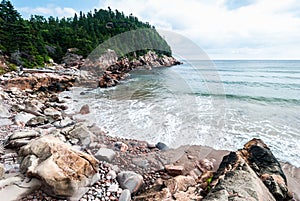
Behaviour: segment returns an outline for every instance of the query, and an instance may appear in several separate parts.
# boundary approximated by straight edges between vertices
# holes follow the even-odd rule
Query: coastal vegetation
[[[33,15],[28,19],[24,19],[9,0],[2,0],[0,4],[0,53],[7,56],[10,62],[16,65],[21,65],[28,68],[42,66],[46,63],[52,61],[60,63],[68,48],[75,48],[79,51],[75,52],[84,57],[88,56],[91,51],[106,40],[118,34],[133,30],[142,29],[148,29],[145,33],[143,43],[148,43],[153,47],[164,47],[159,49],[164,50],[154,50],[157,54],[171,56],[171,50],[168,44],[148,22],[142,22],[136,17],[131,14],[127,17],[124,13],[117,10],[113,11],[109,6],[107,10],[102,9],[91,11],[87,13],[81,12],[69,18],[48,17]],[[120,49],[116,48],[114,49],[119,55],[131,58],[145,54],[149,50],[140,50],[123,55]],[[134,45],[141,42],[133,38],[129,43],[123,45]]]

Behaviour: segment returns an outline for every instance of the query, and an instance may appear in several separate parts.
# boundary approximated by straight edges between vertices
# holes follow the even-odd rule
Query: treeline
[[[144,23],[138,20],[138,18],[131,15],[127,16],[117,10],[113,11],[108,7],[108,11],[103,9],[91,11],[86,14],[82,13],[76,14],[71,18],[62,18],[62,19],[51,17],[47,18],[35,15],[28,19],[23,19],[19,13],[14,8],[10,1],[6,0],[2,0],[0,6],[0,50],[2,54],[9,55],[12,62],[18,65],[22,65],[26,67],[42,66],[51,60],[60,63],[68,48],[77,48],[79,54],[85,57],[100,44],[112,37],[118,34],[128,31],[143,28],[148,29],[142,36],[143,41],[133,41],[119,45],[136,45],[133,43],[147,43],[149,47],[158,47],[155,51],[159,54],[171,55],[171,50],[169,46],[166,42],[149,23]],[[125,55],[120,46],[114,45],[116,51],[119,55],[132,57],[144,54],[147,50],[138,50]],[[130,49],[125,46],[124,49]]]

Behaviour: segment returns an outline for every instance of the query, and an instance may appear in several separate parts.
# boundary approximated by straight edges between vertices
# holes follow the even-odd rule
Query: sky
[[[167,0],[63,0],[11,0],[16,9],[20,12],[23,17],[27,18],[32,14],[47,16],[71,17],[80,11],[87,12],[95,9],[105,9],[109,6],[113,10],[117,9],[124,12],[127,15],[132,14],[137,17],[142,21],[147,22],[159,29],[170,31],[180,34],[196,43],[212,59],[300,59],[300,0],[175,0],[171,1]]]

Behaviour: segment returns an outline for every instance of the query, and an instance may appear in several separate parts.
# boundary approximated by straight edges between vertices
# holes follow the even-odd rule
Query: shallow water
[[[186,61],[184,65],[176,66],[169,68],[156,68],[150,71],[146,70],[137,70],[131,73],[131,77],[116,87],[108,89],[92,89],[75,88],[70,92],[64,92],[61,96],[71,95],[75,100],[70,103],[68,112],[78,111],[81,105],[89,103],[92,113],[84,117],[94,121],[101,127],[107,129],[111,135],[116,135],[124,137],[145,140],[155,143],[161,141],[172,147],[188,144],[208,145],[220,149],[236,150],[253,137],[260,138],[268,144],[276,157],[282,161],[286,161],[300,168],[300,147],[299,143],[300,135],[300,61],[213,61]]]

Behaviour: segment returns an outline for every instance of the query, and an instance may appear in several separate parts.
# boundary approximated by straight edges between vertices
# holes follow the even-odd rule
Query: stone
[[[108,187],[107,191],[110,192],[117,192],[119,188],[119,185],[117,184],[112,184]]]
[[[46,116],[50,116],[51,117],[55,120],[59,120],[62,119],[61,114],[61,112],[60,112],[55,109],[51,107],[50,108],[46,108],[44,111],[44,113]]]
[[[137,166],[144,169],[149,168],[150,165],[147,159],[139,158],[132,158],[132,163]]]
[[[15,123],[20,126],[20,125],[24,125],[23,126],[31,119],[35,117],[35,115],[23,112],[21,112],[17,114],[14,119]]]
[[[122,152],[126,152],[128,149],[128,145],[122,142],[116,142],[114,145],[114,147]]]
[[[5,118],[9,118],[10,116],[9,112],[7,108],[8,108],[6,104],[5,106],[4,102],[3,104],[0,98],[0,119]]]
[[[159,142],[155,145],[156,147],[157,148],[162,151],[165,151],[169,149],[169,147],[165,144],[161,142]]]
[[[179,175],[174,178],[175,182],[177,183],[178,191],[187,191],[187,190],[190,186],[194,186],[196,185],[196,181],[191,176],[187,176]]]
[[[115,171],[114,170],[110,170],[107,174],[107,176],[109,176],[112,180],[116,179],[117,175]]]
[[[75,122],[71,119],[68,117],[66,117],[61,120],[54,122],[53,125],[57,128],[65,128],[65,127],[73,125]]]
[[[64,198],[71,197],[80,197],[87,191],[89,186],[93,185],[100,177],[98,172],[99,168],[99,163],[94,157],[85,153],[74,149],[51,135],[47,135],[32,141],[28,144],[20,149],[19,154],[21,159],[20,168],[21,172],[22,172],[33,177],[39,178],[43,185],[43,190],[51,195]]]
[[[37,126],[43,125],[49,122],[49,119],[43,116],[37,116],[32,118],[25,124],[28,126],[34,127]]]
[[[7,174],[5,179],[0,180],[0,196],[1,200],[9,201],[16,200],[20,200],[27,195],[31,193],[35,190],[41,187],[41,182],[37,179],[33,178],[28,181],[28,177],[26,180],[22,175],[11,174]]]
[[[79,112],[79,113],[83,115],[88,114],[90,113],[90,109],[88,104],[86,104],[82,106]]]
[[[40,135],[40,133],[34,130],[31,130],[27,131],[17,131],[12,134],[9,138],[9,140],[13,140],[18,139],[27,138],[31,139],[32,138],[39,137]]]
[[[134,172],[130,171],[121,171],[117,176],[117,180],[119,183],[121,188],[123,189],[127,189],[133,194],[137,193],[140,188],[142,187],[143,183],[143,177],[140,175]]]
[[[107,148],[100,148],[95,155],[95,156],[98,160],[103,161],[111,162],[114,158],[116,154],[115,151],[112,150]]]
[[[1,162],[0,165],[0,179],[2,179],[4,177],[5,169],[3,164]]]
[[[122,191],[119,198],[119,201],[130,201],[131,199],[131,194],[129,190],[127,189],[126,189]]]
[[[182,175],[184,170],[184,168],[185,167],[181,166],[165,165],[165,168],[168,173],[169,174],[173,176],[180,175]]]
[[[86,125],[82,124],[77,124],[79,125],[75,125],[69,132],[68,130],[68,136],[69,134],[70,138],[74,138],[79,139],[81,144],[85,146],[87,146],[92,142],[92,138],[93,134],[87,127]]]
[[[43,106],[44,108],[44,103],[43,105],[40,101],[34,99],[30,101],[25,104],[25,109],[32,111],[36,113],[41,113],[42,111]]]
[[[18,148],[27,144],[33,139],[40,136],[40,133],[34,130],[31,130],[27,131],[17,131],[12,134],[9,138],[9,144],[8,142],[7,147],[12,148]]]
[[[288,193],[287,180],[281,168],[281,165],[272,153],[269,148],[262,140],[258,139],[253,139],[244,145],[244,149],[241,152],[248,160],[251,167],[262,180],[269,190],[277,200],[284,200],[289,197]]]
[[[212,201],[219,200],[217,201],[240,200],[262,200],[275,201],[275,199],[262,182],[256,175],[252,170],[248,169],[247,171],[243,170],[239,170],[231,171],[226,173],[224,179],[220,180],[219,182],[209,193],[202,201]]]
[[[210,201],[215,200],[226,200],[242,198],[246,198],[250,200],[267,200],[274,201],[276,200],[263,183],[253,170],[249,165],[244,157],[240,151],[235,152],[230,152],[230,154],[224,157],[220,165],[218,170],[214,176],[213,181],[209,184],[212,189],[204,200]]]

